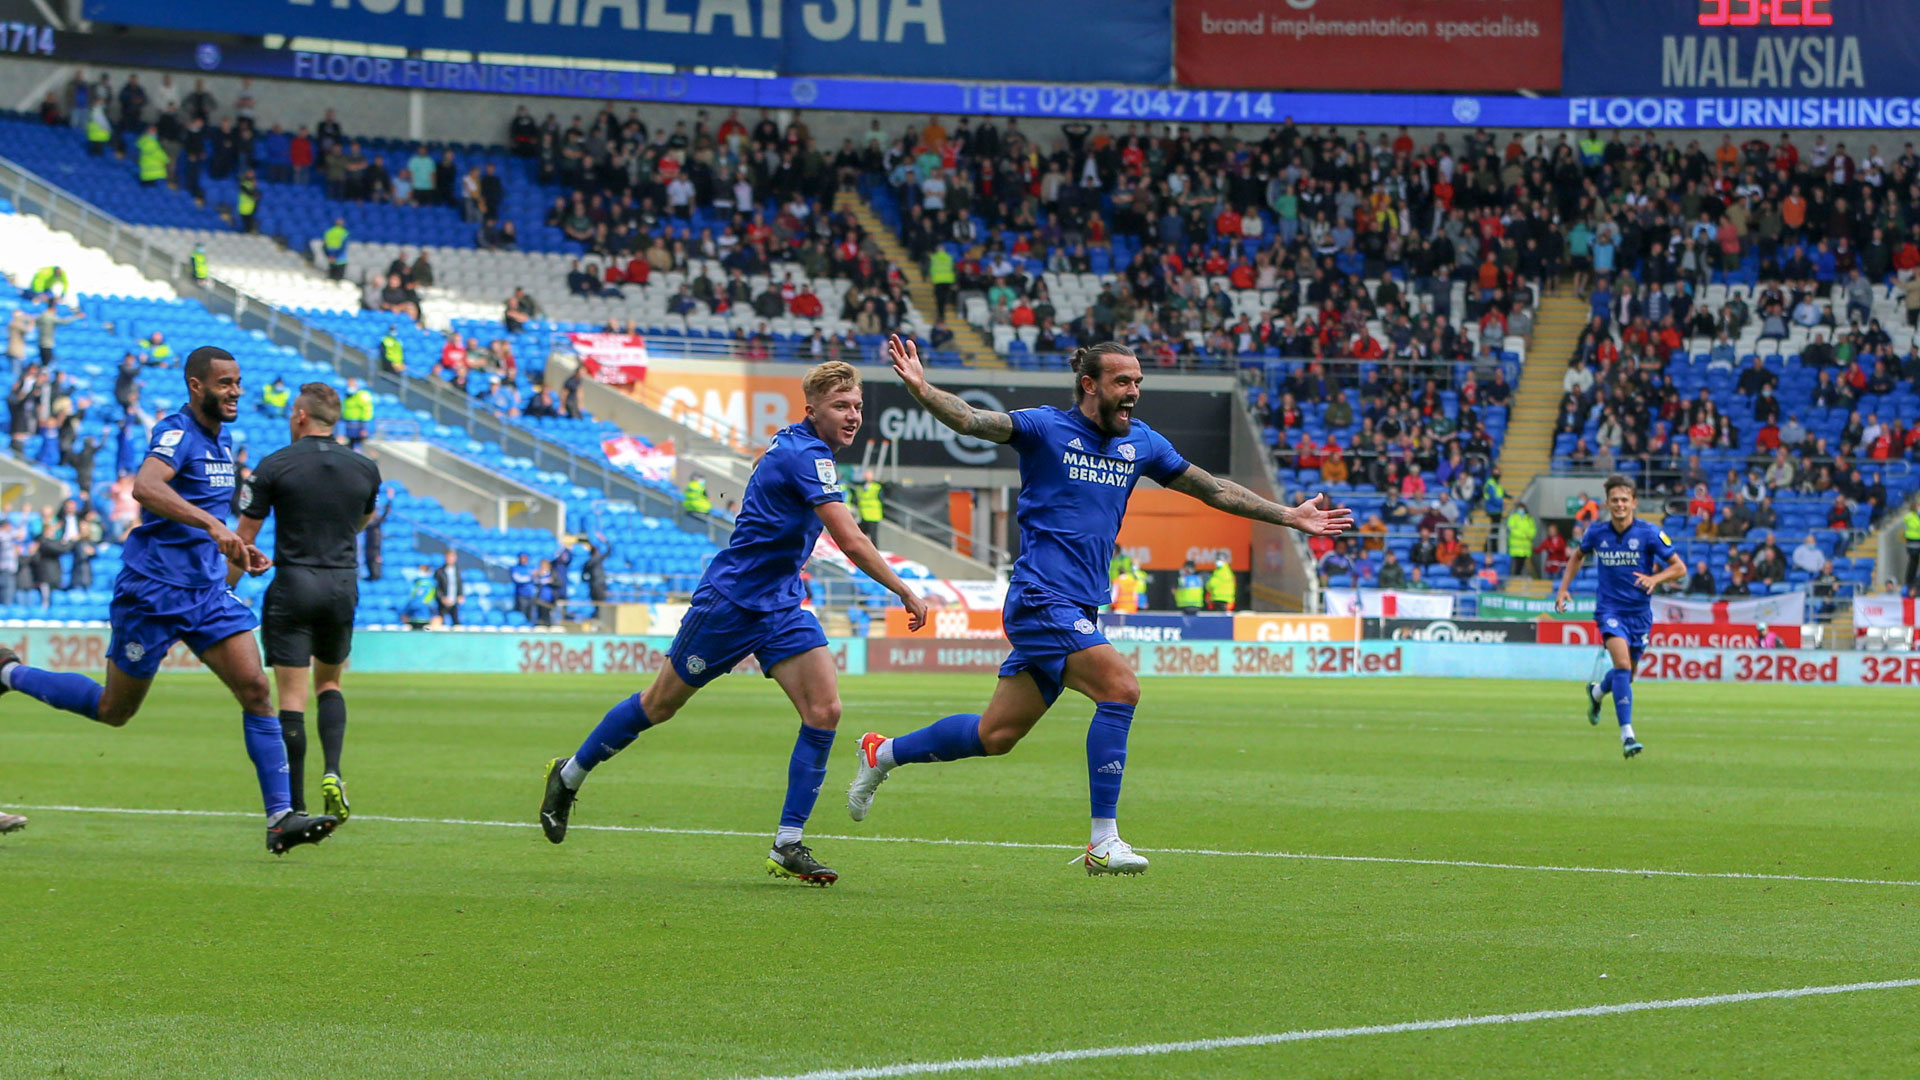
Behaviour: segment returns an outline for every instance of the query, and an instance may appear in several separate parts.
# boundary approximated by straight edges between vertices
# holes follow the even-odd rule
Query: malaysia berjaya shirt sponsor
[[[1110,600],[1107,567],[1131,492],[1142,474],[1164,485],[1181,475],[1190,465],[1166,439],[1136,418],[1126,436],[1107,438],[1079,409],[1046,406],[1010,412],[1013,429],[1010,445],[1019,455],[1022,481],[1016,510],[1022,550],[1011,575],[1012,583],[1040,589],[1089,608],[1106,604]]]
[[[152,430],[147,456],[164,461],[175,470],[168,483],[182,498],[224,523],[228,522],[235,484],[236,471],[228,430],[224,427],[215,435],[184,409],[159,420]],[[122,555],[125,568],[147,578],[167,584],[196,588],[225,583],[227,563],[210,535],[200,528],[179,524],[143,508],[141,524],[129,532]]]

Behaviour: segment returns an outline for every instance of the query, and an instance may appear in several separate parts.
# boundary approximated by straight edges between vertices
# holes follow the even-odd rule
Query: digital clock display
[[[1750,27],[1763,25],[1776,28],[1799,27],[1829,27],[1833,25],[1830,0],[1699,0],[1698,25],[1705,27]]]

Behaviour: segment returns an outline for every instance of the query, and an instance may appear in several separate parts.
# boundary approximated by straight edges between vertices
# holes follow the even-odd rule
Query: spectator
[[[538,317],[539,313],[538,305],[531,296],[527,295],[523,287],[517,287],[505,303],[503,321],[506,331],[511,334],[516,334],[531,320]]]
[[[1709,570],[1705,560],[1697,560],[1685,591],[1688,596],[1705,596],[1710,597],[1718,595],[1718,586]]]

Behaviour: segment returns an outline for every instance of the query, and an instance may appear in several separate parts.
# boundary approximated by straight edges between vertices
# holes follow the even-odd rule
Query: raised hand
[[[1349,506],[1325,510],[1321,505],[1322,496],[1317,495],[1308,499],[1293,509],[1293,525],[1300,531],[1309,535],[1324,536],[1336,536],[1354,527],[1353,511]]]
[[[917,346],[912,340],[903,340],[898,334],[888,336],[887,351],[894,371],[911,390],[922,390],[926,384],[925,372],[917,353]]]

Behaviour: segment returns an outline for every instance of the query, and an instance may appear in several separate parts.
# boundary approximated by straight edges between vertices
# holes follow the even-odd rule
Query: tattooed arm
[[[938,389],[928,383],[914,342],[892,336],[888,343],[888,352],[894,369],[915,399],[943,424],[961,434],[1000,444],[1009,442],[1013,435],[1013,423],[1007,413],[977,409],[956,395]]]
[[[1189,495],[1216,509],[1237,516],[1289,527],[1311,535],[1337,535],[1353,526],[1353,517],[1351,508],[1322,509],[1318,504],[1319,496],[1314,496],[1294,508],[1270,501],[1231,480],[1217,478],[1198,466],[1189,464],[1186,470],[1165,485],[1169,488]]]

